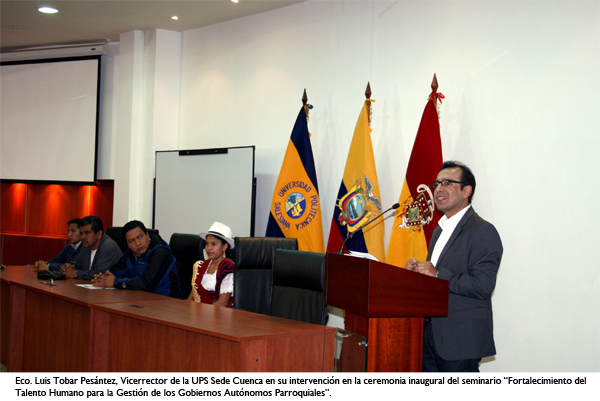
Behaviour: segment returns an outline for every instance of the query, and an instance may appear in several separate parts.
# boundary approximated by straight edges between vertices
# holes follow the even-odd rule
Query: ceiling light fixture
[[[173,20],[178,20],[178,16],[175,15],[170,18]]]
[[[42,7],[38,8],[38,10],[39,12],[51,14],[59,12],[58,11],[58,10],[54,8],[50,7]]]
[[[238,0],[231,0],[232,3],[237,3],[240,1]]]

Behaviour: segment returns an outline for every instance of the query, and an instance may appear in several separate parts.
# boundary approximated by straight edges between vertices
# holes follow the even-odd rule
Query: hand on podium
[[[420,262],[415,258],[410,258],[405,265],[405,269],[417,272],[434,277],[437,277],[438,271],[432,263],[428,261]]]

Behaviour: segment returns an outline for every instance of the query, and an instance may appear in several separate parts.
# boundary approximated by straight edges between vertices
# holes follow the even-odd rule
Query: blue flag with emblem
[[[271,205],[269,218],[266,233],[266,237],[276,237],[297,238],[300,251],[324,252],[323,230],[317,179],[310,137],[307,124],[308,116],[308,109],[313,106],[306,105],[302,107],[295,122],[275,189]]]

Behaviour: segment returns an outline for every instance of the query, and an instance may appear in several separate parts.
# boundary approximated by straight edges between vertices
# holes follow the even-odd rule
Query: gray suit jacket
[[[96,274],[104,273],[108,269],[112,268],[119,260],[123,254],[118,244],[107,235],[104,232],[102,237],[92,264],[90,267],[91,252],[91,248],[83,248],[79,253],[74,263],[77,270],[77,279],[92,280]]]
[[[439,272],[438,278],[449,281],[449,304],[447,317],[432,318],[433,336],[437,352],[443,359],[452,360],[482,358],[496,353],[493,335],[493,329],[491,295],[495,287],[497,274],[503,250],[499,235],[494,226],[481,218],[471,207],[459,222],[439,257],[436,268]],[[428,262],[442,229],[438,226],[433,233],[427,258]]]
[[[72,244],[67,244],[65,248],[55,257],[47,261],[48,269],[58,271],[66,263],[73,263],[77,260],[77,256],[80,252],[83,247],[80,240],[75,249]]]

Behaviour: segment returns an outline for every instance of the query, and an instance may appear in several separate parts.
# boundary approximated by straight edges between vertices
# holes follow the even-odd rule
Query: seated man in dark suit
[[[66,247],[57,255],[53,258],[47,261],[40,260],[34,263],[34,270],[54,270],[58,271],[64,264],[68,263],[72,264],[81,250],[82,249],[81,242],[81,236],[80,231],[81,219],[76,218],[72,220],[68,221],[68,241]]]
[[[80,230],[82,234],[82,243],[83,249],[81,250],[72,264],[65,264],[61,269],[67,278],[74,278],[88,280],[92,280],[96,274],[102,273],[115,264],[123,254],[117,243],[108,236],[104,234],[103,222],[98,216],[88,216],[82,219]]]
[[[136,219],[127,223],[122,230],[128,248],[117,264],[104,274],[97,274],[93,281],[95,286],[104,287],[113,287],[121,289],[127,289],[140,290],[181,299],[182,293],[175,258],[166,242],[157,234],[149,234],[144,224]]]
[[[444,372],[457,371],[478,372],[481,358],[496,354],[493,333],[492,308],[491,299],[503,251],[502,244],[498,233],[492,224],[482,219],[471,207],[471,202],[476,186],[475,178],[470,169],[461,162],[444,162],[433,186],[435,203],[438,209],[444,213],[432,235],[427,261],[419,261],[414,258],[409,259],[404,268],[449,281],[448,317],[425,318],[423,333],[423,372]]]

